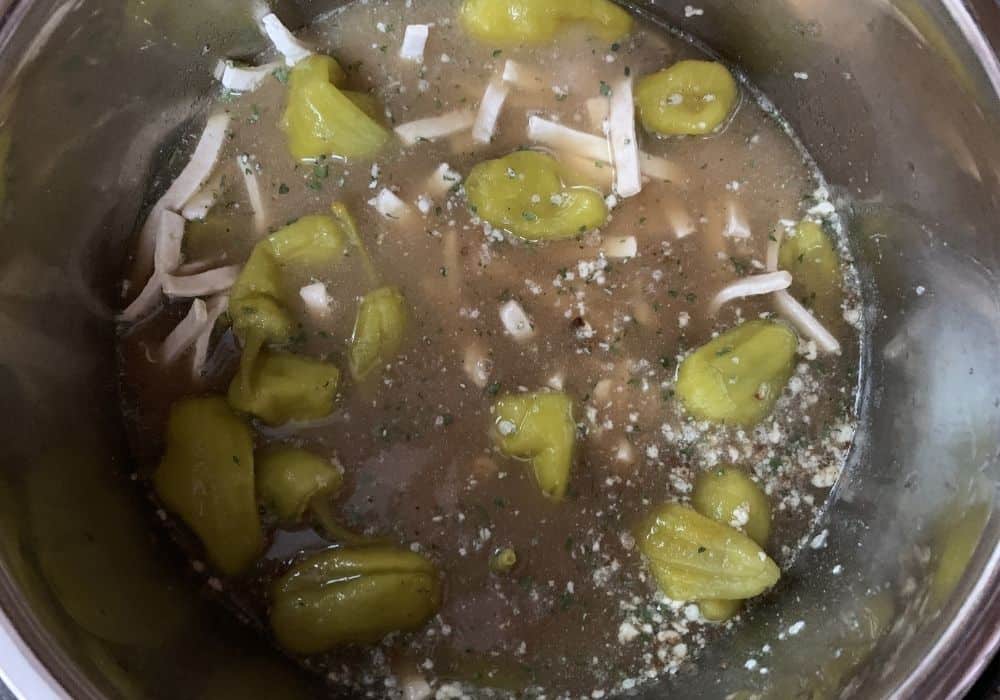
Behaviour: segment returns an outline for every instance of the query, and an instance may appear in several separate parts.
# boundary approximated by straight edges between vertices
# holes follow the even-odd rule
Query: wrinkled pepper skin
[[[636,537],[640,550],[646,558],[661,590],[671,599],[679,601],[697,601],[709,599],[738,600],[754,597],[771,588],[780,579],[780,570],[755,542],[739,531],[710,519],[683,505],[672,503],[661,507],[638,528]]]
[[[700,473],[696,478],[691,502],[697,512],[718,522],[735,527],[734,523],[746,522],[736,528],[742,530],[761,547],[765,545],[770,534],[771,520],[771,508],[767,497],[760,487],[744,473],[732,467],[719,466]]]
[[[360,303],[348,353],[350,371],[355,381],[363,381],[375,371],[381,369],[398,354],[403,344],[408,320],[408,312],[405,299],[401,292],[393,287],[382,287],[366,295]]]
[[[329,156],[350,160],[372,158],[390,141],[391,134],[370,116],[371,100],[367,96],[351,94],[336,87],[344,81],[344,72],[337,62],[328,56],[314,55],[298,63],[290,74],[286,109],[281,121],[281,127],[286,134],[290,154],[297,160],[309,160]]]
[[[723,65],[716,62],[695,60],[684,60],[656,73],[644,77],[638,82],[635,95],[641,122],[646,131],[662,136],[693,135],[707,135],[717,131],[729,118],[736,104],[739,93],[738,85],[729,70]]]
[[[261,504],[281,522],[294,523],[301,520],[312,499],[320,494],[334,495],[343,484],[343,472],[339,467],[305,449],[286,446],[274,446],[258,451],[255,458],[257,494]]]
[[[585,187],[566,187],[560,175],[560,165],[552,156],[535,151],[520,151],[501,158],[480,163],[474,167],[464,185],[471,211],[494,226],[529,241],[560,240],[574,238],[590,230],[600,228],[607,221],[608,211],[603,196],[598,191]]]
[[[564,393],[539,392],[539,393],[506,395],[498,399],[493,408],[493,424],[492,435],[494,442],[505,455],[530,462],[536,482],[545,496],[554,501],[562,501],[568,485],[573,459],[576,431],[572,399]]]
[[[226,575],[241,574],[252,565],[262,550],[263,540],[255,496],[253,446],[252,436],[248,427],[231,409],[222,397],[184,399],[172,405],[166,432],[167,451],[153,477],[154,488],[167,509],[180,517],[202,541],[209,559]]]
[[[746,427],[753,426],[770,413],[793,372],[798,341],[794,332],[782,323],[762,319],[744,323],[710,341],[685,358],[678,370],[676,394],[690,414],[698,419]]]
[[[235,409],[253,415],[270,425],[280,425],[293,421],[308,421],[323,418],[333,412],[340,379],[340,371],[332,364],[316,359],[263,349],[253,362],[246,374],[241,370],[230,384],[228,395],[229,404]],[[241,362],[248,362],[245,353]]]
[[[414,552],[387,546],[332,548],[297,564],[274,584],[271,593],[270,623],[278,643],[289,652],[302,655],[321,653],[346,644],[375,644],[390,632],[418,630],[437,610],[442,599],[438,570],[429,560]]]
[[[625,10],[606,0],[466,0],[461,9],[460,16],[465,29],[475,38],[485,43],[500,45],[526,44],[531,45],[543,44],[552,40],[571,22],[582,22],[601,40],[610,43],[627,35],[632,29],[632,18]]]

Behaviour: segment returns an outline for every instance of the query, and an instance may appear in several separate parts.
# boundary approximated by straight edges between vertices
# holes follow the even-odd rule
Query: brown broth
[[[754,430],[728,430],[690,421],[671,395],[678,358],[739,320],[775,312],[765,296],[731,303],[714,319],[707,314],[708,301],[722,285],[763,266],[769,234],[784,220],[799,220],[820,182],[800,147],[746,85],[735,117],[723,132],[712,137],[659,140],[641,133],[643,149],[682,165],[686,178],[678,183],[648,182],[639,196],[619,204],[606,228],[573,241],[536,245],[485,233],[458,191],[405,221],[384,220],[367,202],[383,187],[393,187],[411,205],[442,161],[464,175],[475,164],[525,146],[527,113],[537,113],[592,133],[584,102],[628,69],[637,77],[703,52],[658,27],[642,23],[614,49],[575,30],[548,48],[500,50],[468,40],[455,18],[454,3],[428,0],[407,8],[402,1],[352,3],[309,29],[309,36],[348,69],[351,89],[371,91],[384,106],[387,121],[395,124],[477,105],[483,88],[511,57],[555,78],[538,92],[512,91],[492,145],[475,149],[467,136],[385,150],[373,164],[329,162],[327,175],[290,159],[279,125],[285,87],[275,78],[253,94],[218,101],[235,117],[224,163],[231,187],[212,213],[219,226],[189,225],[185,248],[188,261],[244,261],[255,240],[235,158],[249,153],[257,164],[271,229],[343,201],[355,217],[383,281],[402,287],[414,313],[405,349],[378,384],[365,392],[345,385],[336,412],[323,422],[272,429],[256,425],[259,445],[287,440],[338,459],[346,468],[346,484],[335,506],[345,524],[428,554],[444,573],[445,599],[439,614],[419,634],[393,635],[375,649],[335,653],[307,660],[336,687],[351,687],[377,698],[389,693],[384,677],[419,672],[437,688],[453,680],[520,691],[532,687],[558,693],[616,692],[689,664],[699,648],[735,622],[715,626],[657,594],[628,531],[654,504],[688,498],[694,474],[723,461],[752,469],[771,497],[777,525],[767,550],[782,566],[791,562],[835,479],[851,441],[858,361],[858,330],[841,318],[823,318],[845,348],[841,357],[817,356],[813,345],[802,343],[799,369],[772,416]],[[122,396],[141,473],[148,475],[160,459],[164,421],[171,402],[183,396],[224,391],[239,355],[230,333],[219,328],[208,377],[195,382],[185,360],[166,368],[148,358],[184,312],[186,305],[172,304],[121,337]],[[543,498],[524,466],[497,453],[488,435],[494,394],[559,384],[574,398],[581,434],[568,498],[558,505]],[[299,308],[305,331],[298,351],[341,362],[363,282],[340,268],[324,279],[336,301],[331,315],[318,321]],[[266,620],[265,585],[301,551],[330,546],[318,534],[307,531],[272,533],[270,550],[247,580],[213,582],[258,619]],[[535,321],[535,337],[521,345],[504,333],[497,312],[504,300],[517,299]],[[406,24],[434,22],[423,67],[396,58]],[[743,241],[721,235],[728,201],[738,202],[754,235]],[[601,258],[603,239],[634,234],[640,253],[628,261]],[[490,573],[489,557],[500,546],[514,547],[519,561],[508,577]],[[698,230],[679,240],[666,222],[679,207],[687,210]],[[478,385],[465,368],[468,357],[484,359],[490,375]],[[844,263],[846,310],[858,304],[848,262]]]

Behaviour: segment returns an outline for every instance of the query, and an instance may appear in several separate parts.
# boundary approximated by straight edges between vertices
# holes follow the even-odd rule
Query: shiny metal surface
[[[825,547],[806,550],[785,582],[739,631],[712,647],[694,674],[683,674],[642,697],[722,697],[742,689],[777,698],[827,696],[941,698],[961,696],[1000,642],[1000,519],[993,508],[1000,475],[1000,73],[990,42],[1000,38],[1000,7],[990,0],[675,0],[635,3],[711,46],[738,66],[774,101],[835,188],[870,301],[863,428],[820,531],[828,530]],[[37,548],[38,502],[50,492],[27,488],[31,472],[58,458],[71,470],[96,459],[110,473],[126,463],[115,396],[112,309],[117,304],[114,285],[150,174],[205,99],[215,57],[249,55],[263,47],[251,20],[250,2],[71,0],[0,0],[0,135],[12,134],[7,186],[0,198],[0,600],[10,631],[49,672],[50,696],[99,697],[199,697],[220,669],[259,669],[268,654],[205,607],[184,630],[183,641],[151,649],[106,640],[82,628],[54,594]],[[885,628],[853,663],[831,671],[858,607],[889,599]],[[941,560],[965,543],[970,552],[964,575],[953,587],[945,584]],[[337,3],[305,0],[279,8],[291,20],[305,20]],[[31,659],[2,659],[0,665],[10,677]],[[991,504],[981,526],[969,526],[978,504]],[[200,605],[189,581],[166,579]],[[769,673],[750,672],[743,665],[751,657]],[[793,639],[787,629],[798,620],[805,624]],[[705,12],[687,17],[687,3]]]

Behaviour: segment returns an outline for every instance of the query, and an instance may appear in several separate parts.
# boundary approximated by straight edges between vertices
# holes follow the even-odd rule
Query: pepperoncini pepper
[[[795,229],[784,237],[779,249],[779,268],[791,273],[793,277],[790,293],[817,312],[824,319],[833,320],[839,317],[840,302],[842,295],[840,275],[840,261],[831,241],[820,224],[807,219],[800,222]]]
[[[343,482],[343,471],[335,465],[304,449],[286,446],[264,448],[256,454],[256,488],[261,504],[283,522],[295,522],[301,519],[314,498],[323,494],[336,494]]]
[[[280,352],[262,350],[253,360],[248,372],[244,373],[242,363],[248,362],[245,354],[241,362],[241,370],[230,384],[228,398],[230,405],[237,410],[252,414],[271,425],[279,425],[292,421],[315,420],[329,415],[333,410],[341,373],[333,364],[316,359]]]
[[[250,430],[221,397],[183,399],[172,406],[166,433],[167,451],[153,477],[155,490],[167,508],[178,515],[200,538],[211,561],[226,574],[239,574],[251,565],[264,547],[254,490],[253,442]]]
[[[374,644],[391,632],[417,630],[436,612],[440,604],[441,594],[438,571],[430,561],[417,553],[388,546],[332,548],[304,560],[275,582],[271,592],[270,624],[279,644],[291,653],[307,655],[324,652],[345,644]]]
[[[402,345],[407,323],[407,311],[404,297],[398,289],[391,287],[382,287],[366,295],[361,301],[351,340],[348,355],[350,370],[355,381],[362,381],[397,355]]]
[[[732,112],[739,93],[737,84],[728,69],[720,63],[708,61],[683,60],[662,71],[646,76],[639,81],[635,94],[641,122],[646,130],[661,135],[706,135],[718,130],[726,121]]]
[[[465,188],[471,210],[495,227],[504,229],[524,239],[533,241],[566,239],[576,237],[589,230],[597,229],[605,223],[609,211],[600,192],[586,187],[567,187],[561,178],[559,163],[549,155],[534,151],[520,151],[502,158],[483,162],[474,167],[466,181]]]
[[[632,18],[626,11],[607,0],[578,0],[574,2],[546,0],[466,0],[461,9],[461,19],[467,31],[481,41],[492,44],[540,44],[552,40],[560,30],[570,23],[576,21],[585,23],[598,37],[607,42],[612,42],[625,36],[631,31]]]
[[[295,159],[300,160],[332,156],[347,159],[361,159],[373,157],[390,140],[390,133],[370,116],[371,100],[367,95],[352,94],[338,88],[345,78],[344,72],[336,61],[328,56],[314,55],[299,62],[290,73],[287,104],[280,126],[286,134],[290,152]]]
[[[774,321],[757,320],[744,323],[703,345],[686,358],[679,367],[676,388],[676,393],[691,415],[699,419],[747,427],[755,424],[769,414],[792,373],[797,346],[797,335],[786,326]]]
[[[572,413],[573,403],[568,395],[560,393],[540,393],[509,395],[500,398],[493,406],[494,423],[492,433],[495,443],[505,455],[530,462],[535,479],[545,496],[555,501],[561,500],[565,495],[571,470],[576,432],[576,426]]]

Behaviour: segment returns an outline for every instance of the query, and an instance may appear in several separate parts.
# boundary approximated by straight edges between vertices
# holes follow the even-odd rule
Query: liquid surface
[[[423,214],[415,204],[441,162],[466,177],[477,163],[532,145],[525,132],[530,113],[599,135],[586,104],[627,73],[644,77],[685,58],[706,58],[698,49],[654,26],[637,23],[629,37],[612,46],[575,27],[544,48],[501,48],[469,40],[452,4],[434,0],[407,7],[402,2],[353,4],[302,33],[347,69],[349,89],[371,93],[383,108],[386,126],[479,106],[484,88],[512,58],[544,77],[536,90],[512,89],[490,145],[475,145],[468,132],[406,148],[396,140],[370,162],[295,163],[279,125],[288,86],[276,77],[244,96],[224,95],[213,108],[233,115],[222,163],[227,189],[205,224],[187,224],[185,263],[242,264],[259,238],[239,167],[257,171],[269,231],[342,201],[353,215],[382,283],[402,289],[412,316],[401,351],[378,382],[342,385],[335,413],[318,422],[273,428],[254,424],[257,447],[288,442],[344,464],[344,485],[331,507],[344,526],[427,555],[443,573],[443,605],[419,632],[389,636],[381,644],[311,656],[303,663],[327,676],[332,687],[382,698],[400,679],[420,674],[438,690],[453,684],[579,696],[624,691],[695,662],[698,650],[740,619],[710,624],[692,607],[660,595],[632,537],[638,521],[658,503],[689,500],[696,475],[719,464],[740,464],[765,489],[775,522],[765,550],[781,566],[790,563],[837,477],[851,442],[858,353],[857,298],[844,263],[845,299],[815,313],[840,341],[841,355],[820,354],[813,343],[801,338],[794,372],[771,414],[753,428],[727,428],[691,419],[673,395],[678,364],[688,352],[742,321],[777,313],[769,295],[736,300],[712,316],[708,303],[725,284],[765,269],[768,245],[779,231],[823,201],[821,185],[799,148],[744,84],[736,113],[720,134],[661,140],[639,130],[642,150],[677,164],[683,176],[671,182],[648,181],[638,196],[615,203],[609,224],[575,239],[533,245],[491,228],[470,213],[460,188],[434,200]],[[148,478],[163,455],[165,421],[171,404],[182,397],[224,392],[237,368],[239,349],[229,330],[218,327],[206,377],[192,380],[189,362],[156,362],[156,349],[188,309],[178,302],[122,332],[120,347],[123,401],[142,475]],[[566,498],[557,504],[541,493],[525,463],[506,457],[493,446],[491,407],[499,394],[556,387],[572,397],[579,434]],[[295,352],[331,360],[343,369],[358,301],[369,289],[362,270],[342,265],[327,276],[286,279],[289,290],[324,281],[334,301],[327,316],[293,309],[302,326]],[[213,586],[252,619],[266,625],[268,588],[303,551],[323,551],[332,544],[310,528],[269,529],[266,553],[246,577],[212,577]],[[433,22],[423,65],[397,58],[405,26]],[[515,299],[533,321],[532,337],[520,342],[504,331],[499,309]],[[386,219],[369,201],[389,187],[414,209],[404,220]],[[634,235],[638,254],[625,260],[603,254],[611,240]],[[515,550],[517,562],[508,574],[491,571],[490,558],[503,547]],[[612,169],[594,167],[586,178],[608,195]],[[177,534],[201,567],[198,541],[175,523]],[[752,235],[731,237],[734,216]]]

